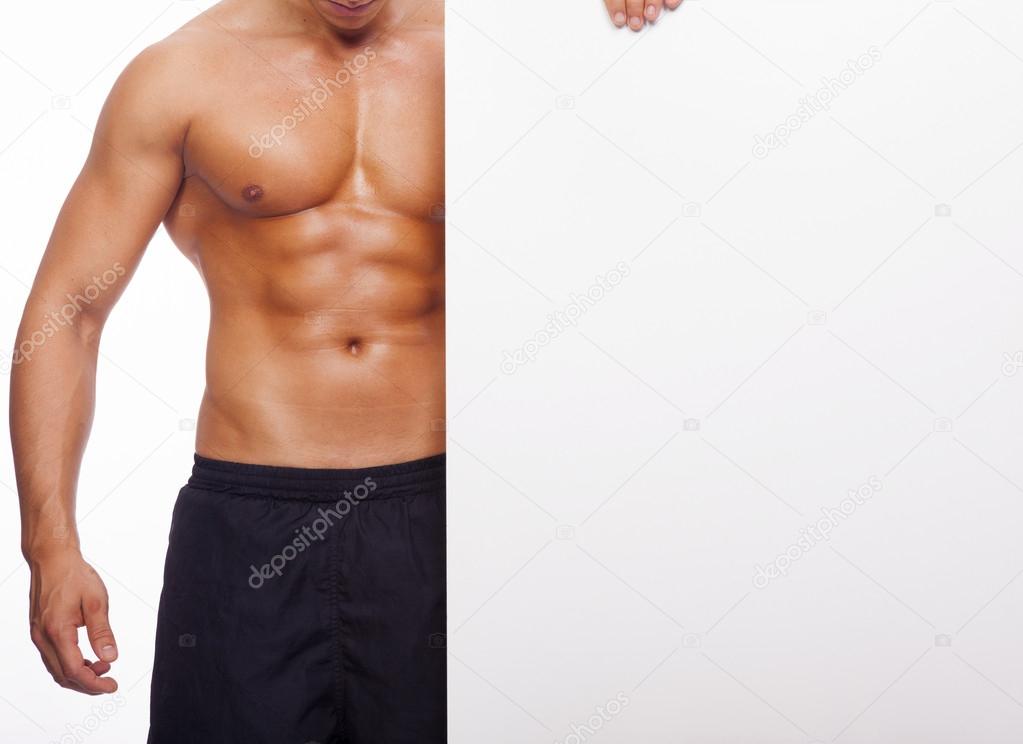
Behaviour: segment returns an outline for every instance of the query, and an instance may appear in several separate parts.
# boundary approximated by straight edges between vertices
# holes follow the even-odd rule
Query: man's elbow
[[[12,356],[13,366],[21,366],[44,354],[44,349],[48,346],[67,348],[69,344],[83,349],[94,350],[98,347],[109,308],[83,301],[89,299],[84,295],[69,293],[64,297],[65,303],[45,303],[33,298],[29,299],[21,322]]]

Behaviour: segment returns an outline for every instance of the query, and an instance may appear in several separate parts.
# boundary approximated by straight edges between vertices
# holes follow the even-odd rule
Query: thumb
[[[92,649],[100,660],[108,663],[116,660],[118,653],[115,639],[109,623],[108,614],[108,602],[105,596],[89,597],[83,599],[83,617]]]

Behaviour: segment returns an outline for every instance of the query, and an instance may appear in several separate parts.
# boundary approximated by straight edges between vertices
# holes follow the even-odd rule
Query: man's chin
[[[357,31],[364,28],[370,24],[380,11],[387,0],[314,0],[314,4],[322,17],[329,23],[340,30]]]

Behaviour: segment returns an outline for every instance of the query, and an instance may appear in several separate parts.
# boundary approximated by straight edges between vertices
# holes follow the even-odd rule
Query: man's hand
[[[604,0],[613,23],[620,28],[627,25],[634,31],[642,30],[646,23],[656,23],[665,7],[671,10],[678,8],[683,0]]]
[[[60,686],[90,695],[116,692],[117,684],[114,679],[105,677],[117,655],[116,644],[108,622],[108,596],[104,584],[94,569],[85,562],[77,551],[63,551],[39,560],[31,560],[30,623],[32,640],[38,649],[47,669]],[[78,644],[78,627],[87,627],[90,643],[99,661],[85,660]]]

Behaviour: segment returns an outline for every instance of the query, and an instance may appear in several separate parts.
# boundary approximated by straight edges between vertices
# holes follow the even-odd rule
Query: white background
[[[692,0],[641,37],[610,31],[591,0],[534,3],[448,0],[451,637],[452,740],[456,742],[677,742],[742,744],[1019,742],[1023,737],[1023,425],[1023,374],[1003,374],[1004,354],[1023,350],[1023,210],[1023,9],[1017,1]],[[873,45],[882,59],[767,158],[753,157],[752,144]],[[799,539],[798,533],[875,475],[881,489],[763,590],[752,586],[753,573]],[[569,331],[539,346],[535,360],[506,375],[500,363],[620,261],[632,272]],[[595,732],[569,736],[620,692],[631,702]]]
[[[451,741],[562,742],[619,693],[629,704],[582,739],[599,742],[1016,742],[1023,733],[1023,486],[1023,374],[1005,361],[1023,349],[1023,253],[1019,196],[1023,178],[1023,8],[1012,2],[690,0],[651,33],[612,32],[596,0],[532,3],[448,0]],[[207,318],[202,286],[161,230],[104,334],[97,418],[82,477],[79,510],[84,551],[108,583],[121,653],[117,712],[83,738],[98,701],[54,688],[27,637],[27,572],[20,560],[11,458],[2,447],[0,537],[0,741],[81,741],[136,743],[144,739],[156,607],[171,505],[189,469]],[[85,154],[99,107],[115,76],[133,55],[202,10],[198,2],[131,1],[0,6],[0,73],[6,104],[0,123],[0,311],[7,347],[51,224]],[[778,149],[759,160],[752,145],[873,45],[882,58]],[[763,590],[753,586],[754,571],[794,545],[803,530],[873,477],[882,487]],[[501,363],[622,260],[630,270],[625,280],[510,375]]]

